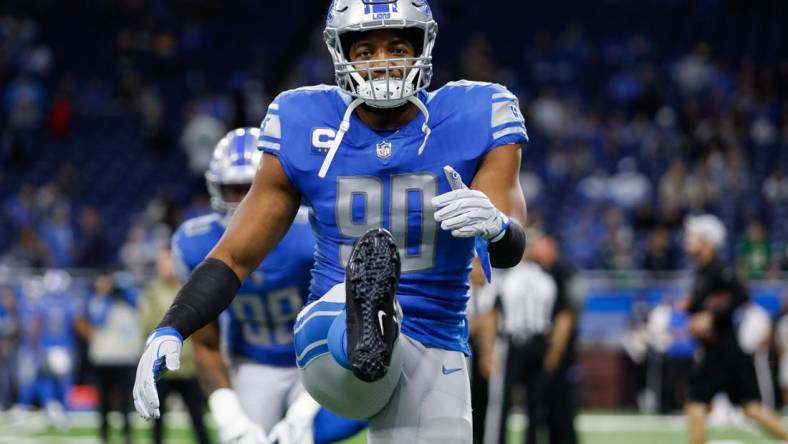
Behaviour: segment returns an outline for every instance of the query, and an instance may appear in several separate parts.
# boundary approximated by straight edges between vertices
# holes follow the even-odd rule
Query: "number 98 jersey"
[[[311,229],[306,220],[306,212],[303,207],[289,231],[261,264],[243,283],[232,303],[222,315],[224,320],[221,324],[223,338],[230,354],[251,359],[262,364],[278,366],[296,366],[293,344],[293,324],[307,297],[313,262],[315,244]],[[178,229],[172,239],[173,262],[179,279],[184,282],[193,269],[204,259],[221,237],[225,229],[221,216],[214,213],[185,221]]]
[[[310,292],[310,303],[344,280],[344,267],[355,240],[370,228],[383,227],[391,231],[399,248],[403,268],[397,295],[404,314],[402,332],[428,346],[469,353],[465,315],[468,293],[468,275],[474,251],[474,240],[454,238],[434,221],[431,198],[451,190],[442,169],[449,164],[470,184],[484,157],[491,149],[508,144],[520,144],[528,139],[517,98],[502,86],[488,83],[462,81],[451,83],[433,92],[418,95],[429,111],[431,134],[422,153],[417,153],[424,139],[423,125],[425,120],[422,113],[397,131],[376,131],[364,124],[354,112],[349,127],[325,177],[321,179],[318,173],[352,98],[336,87],[324,85],[297,89],[280,94],[270,106],[262,124],[259,146],[264,152],[277,156],[289,179],[311,205],[310,218],[317,241],[314,278]]]

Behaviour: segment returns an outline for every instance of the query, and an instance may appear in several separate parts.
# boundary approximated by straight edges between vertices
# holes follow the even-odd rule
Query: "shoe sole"
[[[400,259],[397,247],[390,233],[383,229],[375,229],[367,232],[358,240],[349,259],[346,269],[347,320],[348,338],[357,338],[353,348],[349,352],[349,360],[353,373],[361,380],[372,382],[382,378],[388,370],[392,349],[383,336],[379,312],[383,311],[388,314],[393,303],[400,274]]]

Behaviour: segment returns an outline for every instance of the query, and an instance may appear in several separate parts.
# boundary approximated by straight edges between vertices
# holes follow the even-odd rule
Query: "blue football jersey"
[[[307,297],[314,257],[314,238],[306,217],[305,211],[301,211],[289,231],[256,270],[244,281],[235,298],[223,315],[227,321],[221,323],[223,337],[231,354],[252,359],[259,363],[280,366],[295,366],[295,357],[293,343],[293,324]],[[173,259],[178,277],[184,282],[195,267],[204,259],[221,237],[225,229],[220,216],[214,213],[189,220],[182,224],[174,235],[172,241]]]
[[[385,227],[391,231],[399,248],[402,264],[402,273],[397,295],[405,316],[401,325],[404,333],[428,346],[468,353],[466,315],[470,263],[474,253],[474,240],[454,238],[434,221],[431,198],[451,190],[442,168],[450,164],[470,185],[484,156],[497,146],[524,143],[527,135],[516,97],[501,85],[460,80],[435,91],[418,95],[429,110],[431,135],[422,154],[417,154],[424,137],[422,130],[424,116],[420,115],[397,131],[375,131],[363,123],[354,112],[349,128],[324,179],[318,177],[319,170],[351,98],[337,87],[325,85],[301,88],[280,94],[270,106],[261,127],[260,149],[277,157],[289,179],[311,205],[310,218],[317,241],[310,302],[325,294],[332,286],[344,280],[344,267],[355,240],[370,228]]]

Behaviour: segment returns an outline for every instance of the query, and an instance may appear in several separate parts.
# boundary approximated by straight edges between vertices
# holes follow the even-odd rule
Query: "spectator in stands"
[[[749,222],[745,236],[739,243],[737,247],[737,260],[739,268],[749,279],[764,279],[770,270],[772,263],[772,246],[766,236],[766,230],[761,220],[754,218]]]
[[[645,253],[641,265],[642,269],[652,272],[656,276],[660,276],[663,272],[676,270],[678,267],[676,250],[672,244],[669,231],[663,227],[659,226],[650,231],[647,241]]]
[[[16,363],[15,359],[21,328],[21,323],[17,307],[15,294],[10,288],[0,288],[0,411],[9,408],[15,399],[14,395],[16,391],[15,376],[15,369]]]
[[[614,203],[623,208],[628,209],[633,209],[643,205],[651,199],[651,183],[645,175],[638,171],[637,161],[631,157],[625,157],[619,161],[617,173],[612,176],[609,181],[610,195]]]
[[[90,207],[86,207],[80,210],[74,251],[75,263],[76,266],[86,268],[105,268],[110,265],[112,259],[110,255],[110,250],[109,243],[104,232],[103,221],[101,216],[96,209]]]
[[[610,206],[605,211],[603,217],[605,226],[605,230],[600,247],[601,259],[600,264],[603,268],[611,270],[622,271],[634,269],[632,245],[634,238],[633,232],[626,222],[622,211],[618,207]]]
[[[709,162],[705,160],[697,164],[694,169],[687,177],[684,183],[684,191],[689,209],[695,212],[699,212],[710,211],[719,202],[721,195],[721,190],[718,182],[711,174]]]
[[[39,227],[39,236],[49,250],[48,256],[50,260],[47,266],[58,268],[68,268],[74,265],[73,255],[74,241],[74,234],[70,218],[70,208],[68,204],[59,201],[52,209],[49,215],[45,216]]]
[[[47,120],[47,127],[49,134],[55,138],[64,138],[70,133],[73,117],[74,106],[73,102],[76,88],[75,79],[72,77],[65,77],[60,83],[53,99]]]
[[[37,79],[30,75],[23,73],[7,85],[2,97],[1,108],[5,111],[9,117],[8,124],[10,130],[14,132],[29,132],[35,130],[41,122],[46,99],[44,85]]]
[[[189,162],[189,168],[194,176],[200,176],[207,170],[215,145],[226,133],[225,125],[222,121],[207,113],[196,113],[188,119],[184,126],[180,136],[180,144],[188,156]]]
[[[38,213],[36,207],[35,200],[36,190],[31,184],[22,184],[18,192],[8,197],[4,204],[4,215],[11,225],[14,230],[31,227],[38,222]]]
[[[43,267],[50,262],[49,251],[46,246],[41,240],[32,228],[22,228],[18,232],[16,241],[0,260],[0,262],[8,266],[28,268],[38,268]]]
[[[769,202],[773,205],[788,203],[788,178],[781,167],[777,167],[764,181],[762,189],[764,195]],[[785,136],[788,137],[788,132]]]
[[[121,273],[103,273],[96,278],[92,295],[88,299],[85,316],[77,322],[80,333],[88,342],[88,356],[95,369],[99,394],[99,412],[101,416],[100,434],[101,442],[105,444],[109,443],[109,425],[108,416],[112,407],[112,399],[120,400],[120,405],[114,406],[122,413],[124,438],[127,444],[133,441],[133,432],[129,416],[132,408],[131,390],[136,362],[141,352],[144,340],[137,316],[137,291],[131,286],[130,277]]]
[[[683,208],[687,206],[685,183],[687,179],[687,167],[683,160],[679,159],[674,159],[667,170],[662,176],[659,183],[659,203],[662,208]]]
[[[169,202],[156,198],[149,201],[142,213],[133,216],[132,226],[129,230],[126,241],[119,251],[119,258],[125,269],[132,273],[137,278],[143,277],[156,270],[157,258],[161,249],[169,244],[172,229],[166,222],[171,212]]]
[[[205,405],[205,399],[198,381],[191,340],[187,339],[181,352],[181,367],[179,371],[166,374],[157,384],[160,402],[161,416],[155,420],[153,427],[153,440],[155,444],[161,444],[163,440],[164,421],[167,404],[167,397],[172,392],[178,392],[186,406],[192,422],[198,444],[209,444],[210,440],[203,422],[203,412]],[[150,282],[143,294],[140,307],[141,327],[143,331],[151,331],[156,328],[160,320],[171,304],[181,286],[174,269],[170,247],[165,247],[160,250],[156,263],[158,277]]]

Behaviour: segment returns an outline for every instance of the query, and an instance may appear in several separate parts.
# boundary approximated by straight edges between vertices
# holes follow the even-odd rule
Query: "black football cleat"
[[[346,300],[348,357],[354,375],[363,381],[372,382],[381,379],[388,371],[394,344],[399,334],[399,321],[397,317],[397,304],[395,295],[400,275],[400,258],[397,247],[392,236],[387,230],[378,228],[367,231],[356,243],[350,255],[346,268]]]

